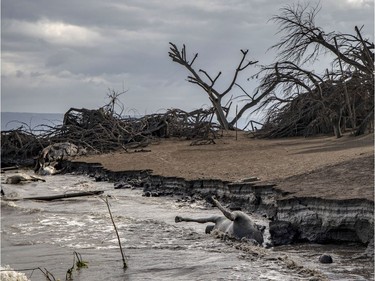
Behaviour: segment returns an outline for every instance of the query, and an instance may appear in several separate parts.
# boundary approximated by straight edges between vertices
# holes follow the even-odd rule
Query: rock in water
[[[333,260],[331,256],[326,254],[324,254],[320,256],[319,259],[320,262],[326,264],[333,263]]]

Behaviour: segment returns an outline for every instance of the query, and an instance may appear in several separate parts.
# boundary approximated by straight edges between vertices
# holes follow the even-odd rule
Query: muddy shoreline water
[[[127,188],[131,187],[142,188],[145,196],[175,196],[188,197],[191,201],[195,198],[204,198],[214,195],[233,209],[240,209],[245,212],[256,213],[270,220],[269,231],[271,236],[272,246],[277,246],[301,242],[318,243],[322,244],[329,243],[357,243],[369,245],[365,255],[373,259],[374,217],[374,202],[366,199],[338,200],[332,200],[310,197],[292,197],[287,193],[279,189],[273,184],[254,181],[233,182],[211,179],[187,180],[183,178],[153,175],[152,170],[112,171],[104,169],[100,163],[90,163],[71,161],[63,162],[67,173],[87,174],[99,181],[108,181],[116,183],[118,188]]]
[[[368,257],[357,259],[364,251],[366,247],[357,243],[324,244],[310,243],[296,243],[274,247],[268,249],[251,245],[246,242],[234,241],[219,234],[208,235],[204,234],[204,226],[197,224],[175,224],[174,217],[178,215],[183,216],[206,217],[219,212],[204,200],[206,196],[215,195],[228,206],[234,209],[247,209],[254,221],[268,227],[270,222],[275,221],[277,208],[270,208],[276,203],[274,190],[283,198],[291,195],[278,191],[277,186],[264,184],[234,183],[215,180],[203,180],[187,181],[181,178],[154,176],[150,170],[119,172],[113,172],[106,170],[100,165],[72,162],[65,162],[67,175],[45,176],[46,182],[32,182],[19,185],[4,185],[5,194],[21,198],[32,197],[43,194],[57,194],[103,189],[112,202],[111,206],[129,258],[129,269],[125,272],[119,270],[120,257],[114,237],[108,235],[113,232],[104,204],[96,196],[47,202],[30,200],[2,202],[2,256],[3,262],[18,270],[42,265],[59,277],[64,275],[67,267],[71,265],[71,252],[78,250],[89,263],[89,269],[74,276],[79,280],[123,280],[129,278],[133,280],[314,280],[374,280],[373,271],[373,264]],[[331,255],[333,259],[333,264],[321,264],[318,260],[323,253]],[[268,228],[265,232],[265,247],[270,242]],[[42,280],[35,273],[30,280]]]

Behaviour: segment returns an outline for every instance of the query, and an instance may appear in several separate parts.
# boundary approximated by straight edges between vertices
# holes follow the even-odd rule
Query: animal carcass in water
[[[191,222],[206,223],[211,222],[215,224],[207,226],[206,233],[209,233],[213,230],[217,230],[226,234],[229,236],[240,240],[244,238],[254,240],[261,245],[263,242],[263,235],[264,227],[255,224],[247,214],[241,211],[234,211],[232,212],[223,207],[218,201],[212,198],[213,202],[224,215],[225,216],[213,216],[206,218],[188,218],[184,217],[176,216],[175,221],[176,223],[184,221],[187,222]]]

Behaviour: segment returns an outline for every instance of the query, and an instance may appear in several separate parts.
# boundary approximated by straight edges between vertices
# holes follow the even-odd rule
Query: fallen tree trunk
[[[99,195],[104,193],[104,191],[86,191],[88,192],[69,193],[59,195],[45,196],[33,197],[23,198],[23,200],[35,200],[50,201],[54,200],[61,199],[69,198],[86,196]]]
[[[16,170],[20,169],[20,166],[16,165],[18,166],[5,167],[1,168],[1,173],[5,172],[6,171]]]

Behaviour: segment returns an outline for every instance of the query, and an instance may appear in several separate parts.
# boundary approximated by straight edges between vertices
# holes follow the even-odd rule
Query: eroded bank
[[[101,164],[96,163],[68,162],[63,163],[68,173],[87,174],[94,177],[99,181],[108,181],[119,183],[118,188],[130,187],[142,188],[146,196],[180,196],[199,197],[203,198],[214,195],[233,209],[238,209],[251,213],[255,212],[269,219],[269,230],[273,246],[302,242],[323,243],[344,243],[351,242],[372,245],[374,237],[374,202],[366,199],[336,200],[331,200],[313,197],[294,197],[290,194],[277,188],[277,184],[263,183],[252,179],[241,182],[232,182],[212,179],[212,180],[203,179],[189,180],[177,177],[165,177],[153,174],[151,170],[139,170],[114,172],[104,169]],[[368,251],[370,256],[373,256],[373,251]]]

